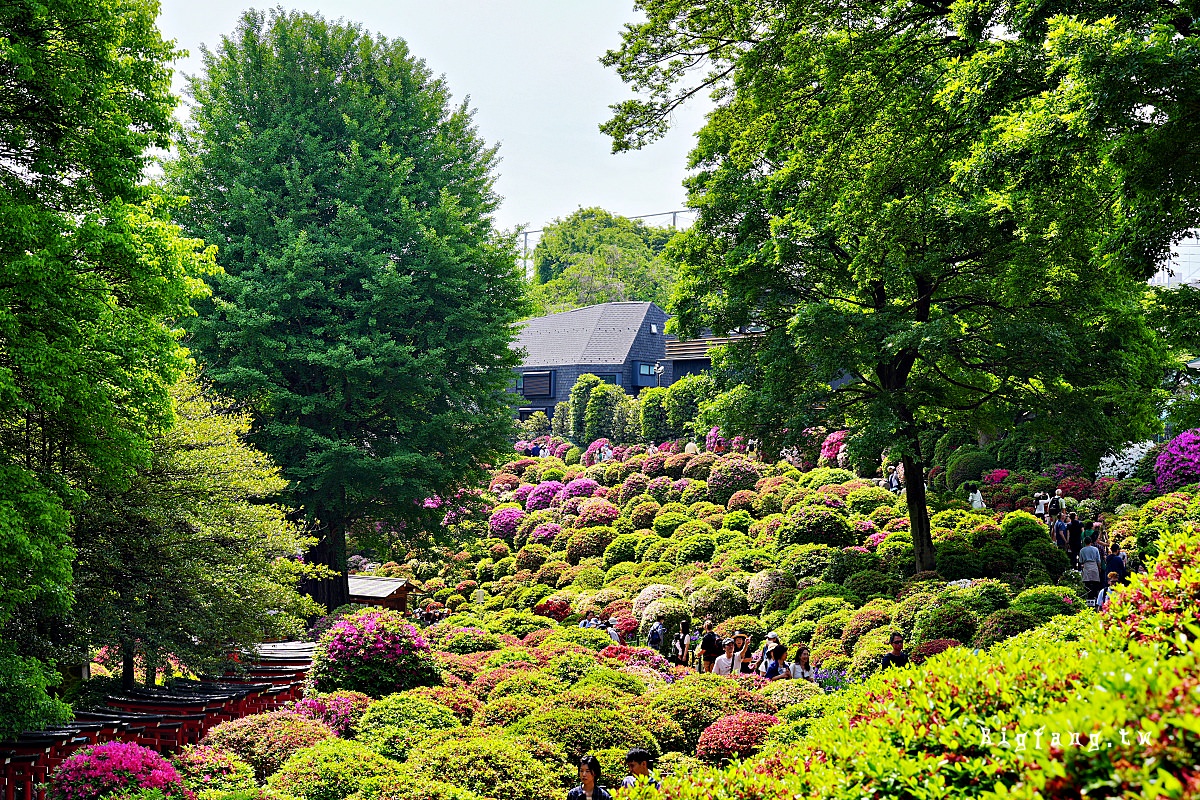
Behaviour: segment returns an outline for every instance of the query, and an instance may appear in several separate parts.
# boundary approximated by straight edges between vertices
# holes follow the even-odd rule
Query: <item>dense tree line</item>
[[[402,43],[309,15],[250,12],[213,53],[193,83],[193,117],[175,137],[170,63],[179,55],[154,27],[159,5],[151,0],[13,2],[0,9],[0,658],[0,738],[66,718],[70,691],[63,679],[104,649],[125,684],[170,670],[221,669],[229,652],[273,636],[295,635],[321,608],[298,588],[336,605],[345,599],[344,528],[366,514],[416,532],[428,513],[415,501],[469,484],[511,430],[503,390],[515,363],[510,324],[524,312],[513,242],[492,229],[494,151],[475,134],[470,114]],[[146,179],[151,148],[174,147],[163,187]]]
[[[644,22],[626,27],[622,46],[604,58],[640,95],[617,105],[605,127],[617,150],[640,146],[662,134],[674,108],[702,90],[719,99],[692,153],[689,203],[700,210],[699,222],[666,249],[681,271],[672,304],[678,330],[761,328],[718,359],[723,414],[732,430],[775,442],[831,419],[850,424],[858,452],[891,449],[904,461],[918,569],[933,569],[933,551],[923,495],[930,454],[921,446],[926,432],[948,428],[994,433],[1023,422],[1092,456],[1157,430],[1171,354],[1146,314],[1146,279],[1159,267],[1169,247],[1197,223],[1190,89],[1168,65],[1183,65],[1196,42],[1189,15],[1173,5],[1134,8],[1106,2],[1038,5],[948,3],[784,4],[724,0],[699,7],[676,0],[643,0]]]

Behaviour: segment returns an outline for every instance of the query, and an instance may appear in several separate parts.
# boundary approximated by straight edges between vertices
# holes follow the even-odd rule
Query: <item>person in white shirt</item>
[[[741,673],[742,662],[745,657],[749,642],[745,642],[741,651],[736,651],[736,644],[734,638],[727,638],[723,640],[724,654],[716,658],[714,662],[713,674],[728,676]]]
[[[976,484],[969,495],[969,501],[973,509],[978,510],[984,509],[987,507],[979,487]]]
[[[815,683],[816,668],[811,665],[810,658],[810,651],[808,647],[804,645],[800,645],[797,651],[795,660],[792,664],[791,674],[792,678],[808,680]]]
[[[623,635],[620,632],[616,627],[617,621],[615,617],[608,620],[608,626],[606,632],[615,644],[624,645]]]
[[[685,448],[684,452],[688,454],[692,454],[694,455],[699,453],[699,448],[696,442],[694,441],[689,441]]]

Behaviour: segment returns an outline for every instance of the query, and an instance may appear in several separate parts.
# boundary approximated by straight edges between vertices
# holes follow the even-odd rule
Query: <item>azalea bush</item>
[[[297,701],[292,708],[297,715],[322,722],[339,737],[346,738],[352,737],[359,719],[373,701],[365,693],[341,690],[326,694],[314,694]]]
[[[252,766],[259,781],[264,780],[278,769],[295,752],[334,736],[333,731],[321,722],[300,716],[294,712],[285,710],[252,715],[220,723],[208,731],[201,743],[234,753]]]
[[[185,746],[172,761],[186,788],[194,793],[209,791],[232,791],[253,790],[257,788],[253,769],[246,761],[229,751],[207,745],[196,745]]]
[[[182,778],[170,762],[153,750],[134,743],[113,741],[86,747],[73,754],[57,767],[50,778],[49,797],[53,800],[98,800],[112,794],[151,791],[158,793],[167,800],[192,800]]]
[[[393,780],[400,779],[400,765],[361,743],[337,739],[331,739],[299,751],[291,756],[268,781],[268,788],[280,794],[306,800],[343,800],[358,791],[368,779],[382,777]]]
[[[766,740],[769,729],[780,722],[774,715],[743,712],[739,712],[734,714],[720,718],[704,730],[699,739],[696,751],[696,757],[714,764],[732,758],[744,758],[757,752]]]
[[[1200,429],[1192,429],[1183,432],[1168,442],[1166,446],[1157,456],[1154,467],[1155,485],[1160,492],[1170,492],[1182,486],[1200,481]]]
[[[362,692],[375,697],[397,691],[438,682],[436,667],[428,644],[418,631],[400,613],[390,610],[366,609],[339,621],[322,636],[315,649],[309,679],[317,691],[349,690]]]

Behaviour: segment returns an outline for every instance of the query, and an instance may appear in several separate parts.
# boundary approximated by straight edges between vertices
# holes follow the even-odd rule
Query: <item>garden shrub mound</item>
[[[333,736],[333,732],[322,723],[302,717],[291,711],[281,710],[242,718],[221,723],[210,729],[201,743],[232,752],[251,765],[258,780],[262,781],[278,770],[287,759],[296,752]]]
[[[322,635],[315,649],[309,679],[319,692],[340,689],[358,691],[376,697],[410,688],[438,683],[437,671],[429,645],[413,625],[402,615],[394,611],[368,608],[341,619]]]
[[[229,751],[207,745],[197,745],[185,746],[172,760],[186,788],[194,793],[205,791],[222,791],[226,792],[255,790],[257,785],[253,768],[246,761]]]
[[[339,739],[330,739],[295,752],[268,781],[268,788],[275,792],[304,800],[343,800],[358,791],[366,779],[381,777],[399,780],[401,766],[361,743]]]
[[[192,800],[182,778],[171,763],[158,753],[144,746],[123,742],[108,742],[87,747],[77,751],[60,764],[51,776],[48,796],[53,800],[98,800],[111,796],[137,796],[142,792],[151,792],[153,797],[169,800]]]
[[[599,447],[588,446],[577,465],[550,459],[515,459],[444,532],[451,545],[393,555],[388,571],[423,585],[421,605],[455,612],[418,632],[386,624],[354,633],[365,643],[398,631],[418,662],[434,664],[413,686],[413,671],[360,660],[372,686],[358,689],[348,669],[294,708],[398,766],[400,777],[363,777],[355,799],[560,797],[576,780],[572,757],[591,751],[619,778],[625,748],[642,745],[658,755],[668,797],[982,795],[998,780],[1012,793],[1070,796],[1082,783],[1046,786],[1041,780],[1058,769],[1042,757],[981,746],[977,725],[1075,724],[1080,718],[1111,726],[1119,712],[1071,700],[1094,690],[1133,718],[1180,688],[1185,712],[1194,705],[1185,660],[1194,648],[1178,632],[1197,620],[1200,548],[1189,528],[1200,521],[1200,502],[1190,487],[1159,498],[1123,481],[1093,480],[1072,465],[1058,465],[1044,474],[1001,467],[977,476],[990,508],[975,512],[932,479],[929,503],[940,572],[917,573],[905,501],[844,470],[757,463],[753,483],[734,455],[643,454],[637,447],[614,446],[614,459],[599,462]],[[1115,592],[1104,616],[1086,613],[1077,572],[1067,570],[1044,525],[1028,513],[1033,492],[1061,488],[1093,497],[1069,501],[1086,520],[1098,520],[1139,559],[1160,553],[1148,575]],[[789,646],[789,659],[805,644],[818,670],[815,683],[703,675],[669,664],[670,642],[682,624],[696,631],[710,615],[722,637],[745,631],[756,653],[771,630]],[[1129,764],[1178,771],[1194,744],[1185,731],[1178,750],[1123,751]],[[904,633],[913,668],[880,672],[890,632]],[[578,623],[591,612],[613,621],[628,643]],[[668,629],[660,649],[646,648],[646,635],[661,613]],[[1084,762],[1065,750],[1057,763],[1075,775]],[[1130,786],[1147,786],[1142,777],[1118,764]],[[568,445],[562,439],[545,442],[556,452]],[[1106,758],[1100,786],[1113,775]]]

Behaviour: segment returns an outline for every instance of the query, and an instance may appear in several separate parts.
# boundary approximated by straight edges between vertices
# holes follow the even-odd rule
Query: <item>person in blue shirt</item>
[[[611,794],[600,784],[601,776],[601,768],[598,759],[592,755],[585,755],[578,761],[578,772],[580,784],[569,791],[566,800],[612,800]]]

